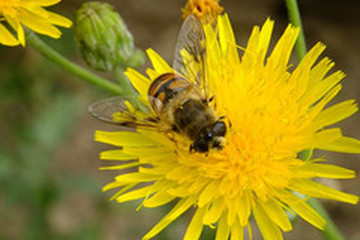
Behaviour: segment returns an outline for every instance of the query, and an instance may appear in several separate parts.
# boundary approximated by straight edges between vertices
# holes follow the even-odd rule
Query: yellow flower
[[[187,229],[184,239],[198,239],[205,225],[216,227],[216,239],[243,239],[243,230],[250,227],[249,217],[253,216],[264,238],[278,240],[283,238],[282,233],[293,229],[286,212],[295,213],[319,229],[324,229],[325,221],[301,196],[330,199],[353,204],[358,203],[358,197],[350,194],[341,192],[313,180],[319,177],[337,179],[347,179],[356,177],[354,171],[326,163],[324,159],[314,159],[300,160],[297,154],[305,149],[319,149],[350,153],[360,153],[360,141],[352,138],[343,136],[340,129],[332,125],[354,114],[358,109],[354,100],[348,100],[326,108],[327,103],[341,90],[341,81],[345,75],[340,71],[329,73],[334,64],[327,58],[317,59],[326,47],[319,42],[306,55],[296,68],[288,63],[299,29],[289,25],[270,54],[267,54],[273,28],[274,22],[268,19],[262,27],[255,26],[243,54],[240,59],[232,28],[227,15],[218,17],[218,30],[214,30],[209,24],[205,26],[207,61],[207,72],[212,94],[216,96],[217,111],[218,116],[225,115],[231,122],[226,138],[226,144],[223,150],[211,152],[207,155],[198,153],[189,153],[188,144],[182,144],[180,135],[175,143],[163,134],[157,132],[141,129],[136,132],[111,132],[97,131],[95,137],[98,141],[122,148],[101,152],[101,160],[118,160],[122,164],[103,168],[107,169],[124,169],[138,167],[137,171],[116,176],[115,181],[105,186],[103,190],[120,188],[113,198],[120,202],[124,202],[143,198],[142,206],[150,208],[156,207],[178,199],[176,205],[145,235],[144,240],[152,238],[190,208],[196,208],[195,213]],[[147,71],[149,78],[143,76],[130,68],[126,74],[141,94],[146,95],[150,81],[160,74],[174,70],[150,48],[148,54],[154,68]]]
[[[0,0],[0,44],[11,46],[15,46],[20,44],[24,46],[25,44],[25,35],[23,25],[34,31],[41,34],[47,35],[54,38],[60,38],[61,33],[54,25],[65,27],[70,27],[72,23],[69,19],[54,13],[48,11],[43,8],[53,5],[61,1],[62,0]],[[16,31],[17,37],[12,34]]]
[[[217,17],[220,15],[223,10],[223,7],[222,7],[218,4],[219,0],[189,0],[185,6],[182,10],[183,13],[182,18],[185,19],[190,15],[194,15],[195,16],[200,20],[202,24],[216,24]]]

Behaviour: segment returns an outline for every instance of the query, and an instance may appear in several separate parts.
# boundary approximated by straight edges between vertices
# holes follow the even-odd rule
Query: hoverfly
[[[123,126],[135,128],[149,128],[166,133],[173,132],[184,136],[192,141],[188,149],[192,152],[206,153],[213,149],[221,150],[224,146],[224,139],[227,129],[222,117],[218,117],[215,111],[209,104],[214,98],[209,96],[209,88],[207,79],[206,64],[206,57],[205,36],[203,28],[200,22],[193,16],[189,16],[182,25],[176,46],[175,56],[173,66],[175,71],[162,74],[153,80],[148,90],[148,94],[147,99],[149,107],[145,110],[141,111],[136,110],[128,104],[125,97],[115,97],[94,103],[89,108],[90,113],[101,120],[114,123]],[[117,114],[120,118],[116,118]]]

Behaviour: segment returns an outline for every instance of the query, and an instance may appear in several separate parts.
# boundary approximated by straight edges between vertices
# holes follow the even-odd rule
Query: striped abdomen
[[[151,106],[156,113],[160,114],[162,107],[168,103],[176,94],[183,91],[191,85],[191,84],[188,80],[181,76],[173,73],[166,73],[161,75],[153,81],[149,88],[148,95]]]

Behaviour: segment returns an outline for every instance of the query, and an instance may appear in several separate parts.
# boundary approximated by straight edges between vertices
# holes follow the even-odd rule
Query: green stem
[[[287,6],[290,22],[294,25],[300,28],[300,33],[296,43],[296,48],[299,61],[304,57],[307,51],[306,48],[305,38],[302,26],[300,13],[299,10],[298,5],[296,0],[285,0]],[[313,198],[308,199],[308,204],[312,207],[326,220],[327,224],[322,232],[325,239],[330,240],[345,240],[345,239],[326,211],[324,207],[319,203],[319,201]],[[310,150],[305,150],[301,152],[300,156],[303,159],[308,159],[311,152]]]
[[[300,29],[300,33],[296,42],[295,48],[296,48],[298,55],[298,59],[301,60],[305,55],[307,51],[304,33],[303,30],[301,18],[297,2],[296,0],[285,0],[287,6],[290,22],[295,26],[299,27]]]
[[[307,201],[307,202],[310,206],[314,208],[326,221],[326,225],[322,233],[325,239],[330,240],[345,240],[345,238],[339,230],[328,214],[325,209],[317,199],[312,198]]]
[[[28,32],[27,37],[27,42],[36,50],[46,58],[52,62],[60,66],[70,73],[80,78],[81,79],[91,83],[100,87],[108,91],[118,95],[123,95],[127,93],[119,86],[103,78],[96,75],[73,63],[61,55],[53,49],[44,43],[37,35],[32,32]]]

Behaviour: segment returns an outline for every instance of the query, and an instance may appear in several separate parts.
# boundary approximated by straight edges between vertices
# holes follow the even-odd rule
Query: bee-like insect
[[[194,16],[190,16],[183,22],[177,42],[175,56],[173,66],[176,72],[171,72],[160,75],[150,85],[147,98],[151,109],[139,111],[131,110],[126,103],[127,97],[117,97],[97,102],[90,106],[89,110],[92,115],[102,120],[115,123],[124,126],[139,128],[143,127],[156,129],[157,131],[172,132],[183,135],[192,141],[189,147],[190,151],[195,152],[205,153],[212,149],[221,150],[224,146],[224,138],[227,131],[227,127],[222,117],[218,117],[214,109],[209,104],[214,100],[214,96],[209,96],[209,89],[206,72],[206,58],[205,37],[202,25]],[[116,113],[120,114],[120,119],[113,118]]]

